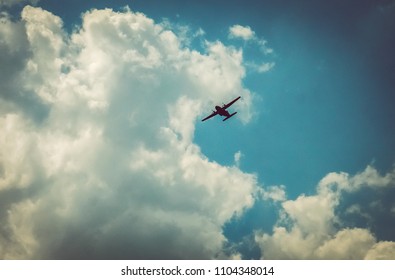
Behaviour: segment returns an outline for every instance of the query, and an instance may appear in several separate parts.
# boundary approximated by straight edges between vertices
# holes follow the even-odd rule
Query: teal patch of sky
[[[329,42],[320,42],[314,33],[307,35],[293,26],[279,31],[284,37],[284,45],[280,45],[275,49],[277,56],[275,68],[270,72],[250,81],[246,78],[246,83],[252,90],[261,94],[263,99],[263,108],[259,121],[253,124],[249,137],[259,141],[255,151],[245,151],[247,161],[249,153],[267,161],[261,167],[268,170],[266,177],[274,175],[286,181],[270,181],[275,184],[282,183],[288,185],[300,184],[308,178],[307,187],[330,171],[338,171],[357,172],[377,157],[385,157],[389,147],[385,137],[387,128],[380,118],[381,101],[377,99],[376,85],[372,84],[369,76],[356,66],[358,58],[352,54],[352,50],[327,46]],[[388,158],[386,163],[390,165],[394,158]],[[294,177],[286,180],[286,173]],[[246,143],[245,147],[254,147]]]
[[[248,74],[244,82],[247,87],[261,96],[263,100],[257,105],[260,112],[259,119],[246,127],[228,130],[220,126],[215,129],[208,125],[201,129],[202,125],[197,126],[196,141],[210,158],[229,163],[231,158],[229,153],[240,150],[245,154],[242,165],[245,169],[258,173],[265,184],[284,184],[291,189],[289,194],[296,195],[302,192],[309,192],[324,175],[333,171],[343,171],[354,173],[363,170],[367,164],[373,162],[380,167],[388,170],[394,162],[395,156],[392,146],[394,142],[393,124],[394,114],[391,107],[393,84],[387,80],[388,85],[383,84],[378,70],[382,70],[380,64],[375,62],[376,72],[367,66],[371,65],[371,58],[364,55],[370,51],[361,43],[366,36],[361,28],[365,24],[362,20],[364,9],[356,9],[354,14],[347,13],[352,8],[336,14],[341,18],[331,18],[335,13],[335,8],[328,9],[324,15],[322,10],[311,11],[311,16],[301,17],[302,12],[295,8],[295,13],[280,13],[278,19],[271,20],[268,35],[262,34],[274,51],[274,61],[276,65],[268,74]],[[355,19],[351,26],[343,28],[346,20]],[[271,56],[267,57],[259,56],[256,60],[272,60]],[[250,24],[253,30],[259,30],[259,24]],[[227,140],[228,144],[224,145],[221,137]],[[246,52],[246,59],[251,59]]]

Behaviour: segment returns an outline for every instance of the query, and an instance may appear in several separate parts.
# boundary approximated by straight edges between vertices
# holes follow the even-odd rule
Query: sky
[[[395,0],[325,1],[252,1],[141,1],[67,1],[67,5],[55,0],[0,0],[0,259],[395,259],[395,101]],[[239,113],[224,123],[220,117],[201,122],[217,106],[230,101],[238,96],[242,96],[228,111]]]

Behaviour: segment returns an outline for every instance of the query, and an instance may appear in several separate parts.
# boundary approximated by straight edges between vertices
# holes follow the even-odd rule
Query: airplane
[[[241,98],[240,96],[238,97],[229,103],[227,104],[223,104],[223,106],[221,107],[217,105],[218,106],[215,106],[216,111],[212,111],[214,112],[205,118],[203,119],[201,120],[204,121],[216,115],[224,116],[226,117],[222,120],[225,121],[235,115],[238,112],[235,112],[231,114],[226,110],[228,108],[238,100]]]

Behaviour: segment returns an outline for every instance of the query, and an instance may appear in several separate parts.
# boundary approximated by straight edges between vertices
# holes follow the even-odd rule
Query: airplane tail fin
[[[235,113],[229,115],[229,116],[222,120],[225,121],[230,118],[236,114],[237,114],[237,112],[233,112]]]

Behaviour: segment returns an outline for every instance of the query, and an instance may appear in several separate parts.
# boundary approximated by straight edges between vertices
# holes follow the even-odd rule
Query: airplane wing
[[[224,105],[224,106],[221,108],[226,109],[232,105],[234,103],[241,98],[240,96],[238,97],[229,103]]]
[[[202,119],[202,121],[204,121],[218,114],[218,112],[214,111],[213,112],[213,113],[206,117],[207,118]]]
[[[233,112],[235,113],[229,115],[229,116],[222,120],[225,121],[230,118],[236,114],[237,114],[237,112]]]

